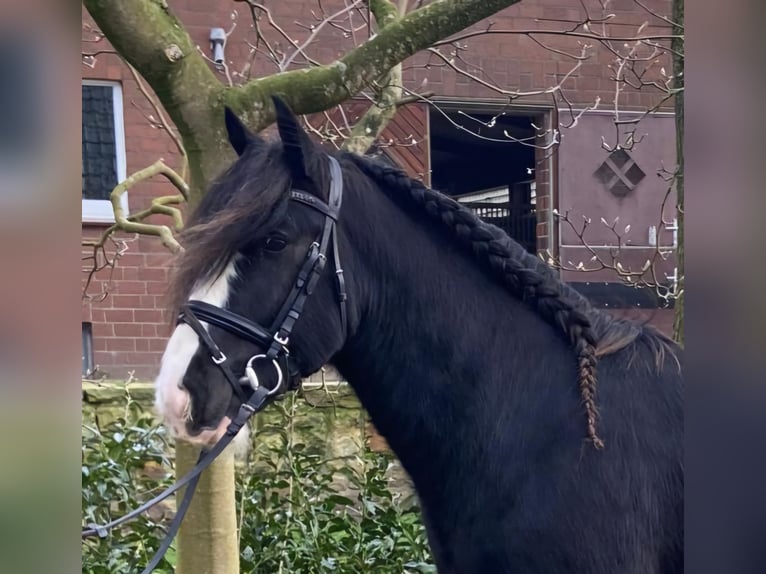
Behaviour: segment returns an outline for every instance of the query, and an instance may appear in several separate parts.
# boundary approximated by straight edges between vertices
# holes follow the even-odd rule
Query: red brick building
[[[660,214],[668,184],[656,172],[675,165],[674,119],[669,104],[640,122],[634,148],[613,154],[602,148],[602,140],[614,144],[615,54],[597,43],[581,63],[563,53],[579,54],[586,39],[554,35],[490,34],[460,40],[466,47],[455,61],[481,81],[454,72],[446,60],[422,52],[405,63],[404,84],[413,91],[433,93],[432,104],[416,102],[403,106],[380,140],[383,153],[414,175],[467,203],[482,216],[505,227],[532,252],[552,255],[575,266],[593,256],[571,228],[554,216],[554,208],[579,222],[583,216],[612,223],[618,216],[623,249],[619,257],[624,266],[638,267],[661,246],[673,247],[673,232],[662,227],[675,216],[672,196]],[[113,221],[107,195],[118,181],[162,158],[173,167],[180,166],[177,150],[166,132],[151,125],[154,111],[131,73],[104,41],[92,42],[98,35],[84,9],[82,53],[101,52],[94,58],[83,58],[83,239],[97,238]],[[84,372],[95,368],[113,378],[154,377],[172,322],[165,310],[164,294],[172,257],[155,237],[119,235],[119,244],[107,243],[107,252],[124,251],[114,269],[106,268],[92,276],[82,307]],[[277,71],[261,53],[251,54],[253,28],[246,4],[222,0],[172,0],[168,3],[204,54],[211,56],[209,37],[212,27],[230,31],[224,52],[230,72],[243,69],[248,60],[253,78]],[[587,274],[563,271],[565,280],[574,282],[598,304],[623,313],[637,313],[669,331],[673,311],[659,308],[650,291],[626,288],[611,270]],[[343,26],[311,27],[310,1],[288,0],[271,3],[271,14],[288,36],[301,43],[312,36],[311,57],[322,63],[331,62],[354,46]],[[524,0],[490,19],[494,30],[561,30],[585,19],[580,0]],[[613,0],[608,35],[622,38],[633,37],[642,23],[642,36],[670,35],[669,25],[631,0]],[[661,101],[658,90],[624,87],[619,100],[621,119],[630,119]],[[131,188],[122,206],[132,213],[147,207],[152,198],[174,192],[165,181],[152,180]],[[587,242],[607,258],[616,236],[604,225],[593,224]],[[645,78],[662,79],[662,71],[671,67],[666,56],[657,55]],[[670,15],[670,0],[646,0],[643,4],[659,15]],[[337,0],[321,3],[328,14],[345,5]],[[561,83],[564,96],[555,98],[544,90]],[[672,256],[658,271],[673,277]],[[545,148],[554,136],[561,141],[556,154]],[[529,93],[509,104],[508,91]],[[600,3],[587,1],[593,21]],[[351,119],[363,105],[345,106]],[[84,284],[92,262],[84,259]],[[470,30],[486,30],[487,20]],[[591,109],[598,98],[602,102],[597,110]]]

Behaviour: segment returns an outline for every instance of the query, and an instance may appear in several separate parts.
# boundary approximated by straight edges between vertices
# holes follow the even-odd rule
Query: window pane
[[[93,370],[93,360],[92,337],[92,324],[88,322],[82,322],[82,376],[89,376]]]
[[[100,86],[82,85],[82,198],[87,199],[108,199],[110,193],[117,183],[115,134],[113,100],[113,88],[109,86]]]

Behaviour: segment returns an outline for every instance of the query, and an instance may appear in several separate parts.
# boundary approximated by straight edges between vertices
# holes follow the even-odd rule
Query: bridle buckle
[[[219,350],[219,352],[218,356],[212,356],[211,359],[216,365],[220,365],[225,362],[227,358],[225,354]]]
[[[283,347],[286,348],[289,342],[289,335],[281,336],[279,332],[275,333],[275,334],[273,338],[275,342],[276,342]]]

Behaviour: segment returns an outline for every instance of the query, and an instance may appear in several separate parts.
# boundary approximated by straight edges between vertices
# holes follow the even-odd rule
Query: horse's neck
[[[513,298],[478,266],[437,233],[409,224],[400,228],[399,238],[392,232],[388,241],[363,241],[371,253],[359,253],[355,259],[363,268],[355,279],[364,282],[365,301],[361,303],[359,325],[335,362],[349,381],[378,428],[407,468],[421,492],[430,479],[446,480],[444,473],[463,472],[473,464],[482,464],[480,435],[497,431],[498,421],[487,418],[512,416],[516,399],[515,393],[533,385],[543,349],[563,347],[550,326]],[[468,442],[473,451],[458,452]],[[516,381],[515,372],[525,379]]]

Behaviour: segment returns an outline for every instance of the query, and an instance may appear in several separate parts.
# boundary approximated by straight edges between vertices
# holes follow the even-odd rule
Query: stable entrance
[[[429,119],[431,182],[432,187],[453,197],[473,210],[480,218],[501,228],[531,253],[537,253],[536,228],[537,230],[535,163],[535,149],[532,145],[537,131],[532,124],[541,125],[541,117],[528,114],[496,114],[456,110],[450,111],[442,109],[431,109]]]

